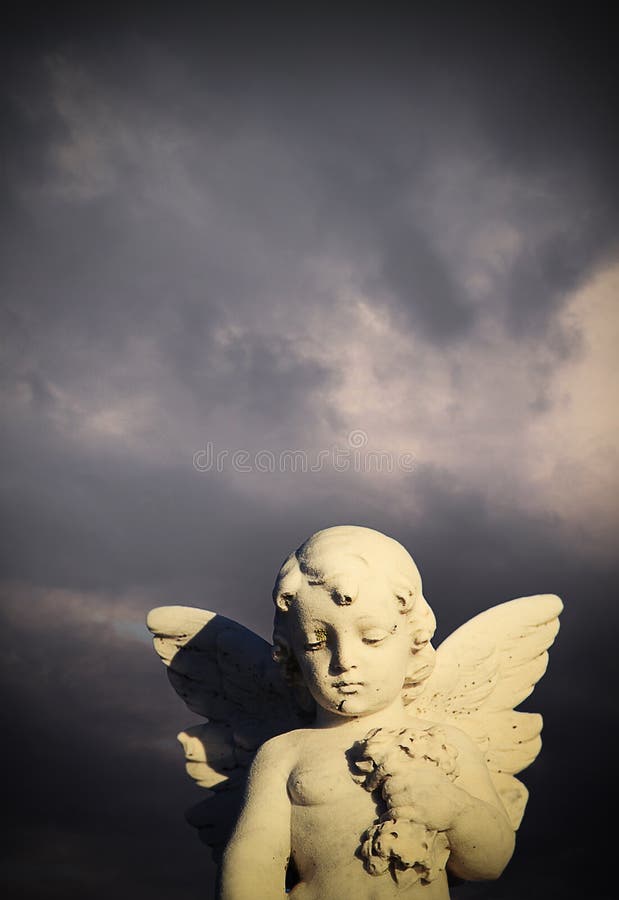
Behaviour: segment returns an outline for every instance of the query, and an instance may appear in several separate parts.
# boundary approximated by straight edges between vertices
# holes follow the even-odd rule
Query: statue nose
[[[353,649],[349,642],[339,641],[335,646],[331,662],[331,667],[334,672],[339,673],[347,671],[356,668],[356,664],[354,660],[354,656]]]

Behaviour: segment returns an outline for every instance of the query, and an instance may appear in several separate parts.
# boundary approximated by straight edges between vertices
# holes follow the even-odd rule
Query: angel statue
[[[186,754],[188,772],[209,795],[187,814],[220,863],[218,886],[220,900],[271,900],[289,895],[297,900],[448,900],[450,882],[497,879],[511,857],[528,794],[515,775],[533,762],[540,750],[541,715],[513,711],[529,695],[547,667],[547,651],[557,632],[562,603],[554,594],[525,597],[496,606],[468,621],[434,650],[435,616],[423,596],[419,569],[402,545],[374,529],[339,525],[314,534],[284,561],[276,581],[273,647],[244,627],[215,613],[179,606],[161,607],[150,612],[147,622],[173,685],[192,711],[209,720],[178,735]]]

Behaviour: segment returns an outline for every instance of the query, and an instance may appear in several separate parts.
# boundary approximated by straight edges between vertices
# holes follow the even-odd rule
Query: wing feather
[[[564,605],[556,595],[537,595],[513,600],[481,613],[459,628],[443,642],[437,650],[436,665],[418,702],[418,714],[439,721],[451,721],[474,738],[483,752],[496,787],[516,828],[521,820],[527,797],[526,789],[514,776],[533,762],[541,748],[542,717],[536,714],[515,712],[515,708],[530,694],[546,670],[548,662],[548,648],[553,642],[559,627],[558,617]]]
[[[234,621],[213,612],[181,606],[169,606],[151,610],[146,623],[153,634],[155,650],[167,667],[171,683],[192,711],[213,720],[227,722],[242,717],[273,720],[276,730],[280,720],[290,720],[296,728],[298,712],[292,694],[271,654],[271,647],[265,640]]]
[[[238,810],[248,767],[261,743],[274,735],[299,727],[304,721],[303,715],[271,654],[271,646],[257,635],[230,619],[206,610],[180,606],[168,606],[152,610],[147,617],[147,626],[153,634],[155,650],[167,667],[169,680],[191,711],[209,720],[185,730],[178,736],[185,752],[187,773],[210,794],[188,818],[199,829],[201,838],[216,851],[224,844]]]

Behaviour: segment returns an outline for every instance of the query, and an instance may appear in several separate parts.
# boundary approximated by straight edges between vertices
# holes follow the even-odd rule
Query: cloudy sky
[[[433,3],[431,13],[301,11],[233,8],[216,15],[179,3],[162,12],[91,8],[87,18],[58,4],[52,14],[22,2],[2,37],[2,517],[2,642],[4,734],[10,812],[1,873],[14,898],[211,898],[213,871],[182,810],[199,798],[186,776],[175,733],[194,719],[171,690],[142,623],[147,609],[165,602],[204,606],[240,620],[268,638],[272,614],[270,590],[282,558],[317,528],[347,522],[375,527],[403,541],[418,562],[442,637],[480,610],[518,595],[556,591],[567,603],[547,677],[525,707],[545,714],[545,750],[525,778],[532,794],[515,858],[498,885],[465,887],[453,897],[500,900],[572,896],[570,885],[596,878],[596,849],[610,825],[602,804],[617,735],[610,725],[616,594],[617,466],[618,140],[611,87],[616,66],[606,5],[591,3],[579,13],[514,5],[497,14]]]

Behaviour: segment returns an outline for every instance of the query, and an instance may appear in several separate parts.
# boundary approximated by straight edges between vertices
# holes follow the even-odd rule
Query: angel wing
[[[208,789],[208,797],[187,812],[188,821],[199,829],[201,839],[211,847],[216,860],[227,842],[240,808],[248,768],[259,746],[271,737],[305,724],[303,713],[272,657],[270,645],[252,631],[225,617],[206,610],[181,606],[169,606],[153,609],[147,616],[147,626],[154,636],[154,648],[168,669],[169,680],[192,712],[204,717],[209,721],[188,728],[177,736],[185,752],[187,773],[202,787]]]
[[[559,628],[558,618],[564,606],[556,595],[537,595],[513,600],[485,611],[460,627],[439,646],[434,671],[427,681],[425,690],[417,701],[419,716],[438,721],[449,721],[474,738],[484,753],[493,782],[515,829],[520,825],[528,797],[528,789],[514,776],[535,761],[541,747],[542,716],[536,714],[513,711],[532,691],[546,669],[548,661],[547,649],[553,642]]]

